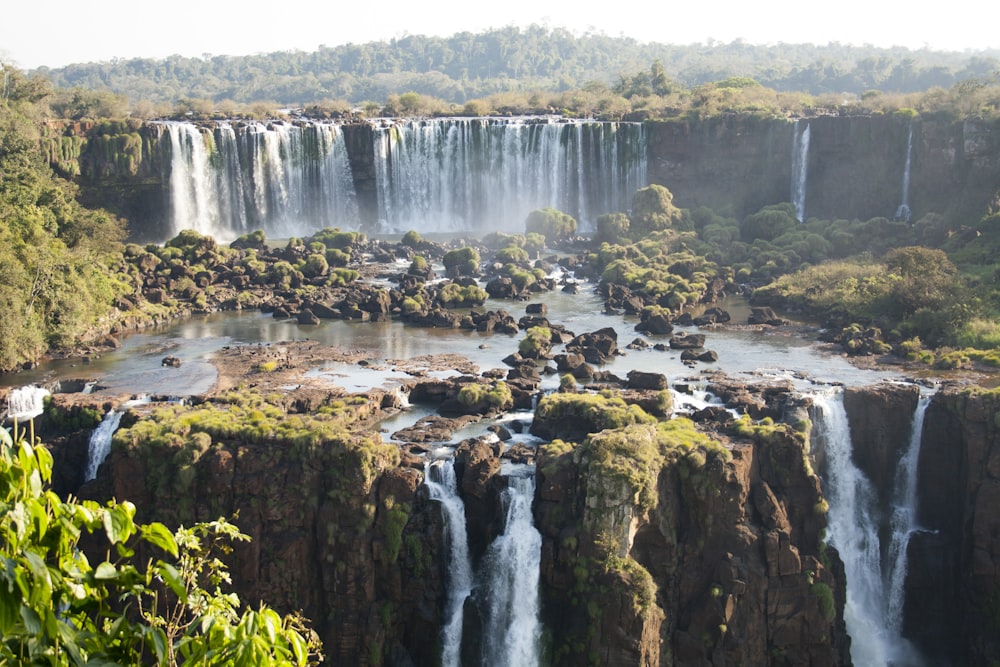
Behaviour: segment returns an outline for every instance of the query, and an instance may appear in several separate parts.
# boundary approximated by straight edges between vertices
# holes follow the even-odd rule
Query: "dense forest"
[[[289,106],[303,106],[325,100],[345,100],[354,106],[410,91],[455,104],[503,93],[536,91],[561,92],[576,89],[629,88],[631,78],[659,61],[670,79],[687,88],[733,78],[750,78],[773,91],[860,96],[873,89],[888,93],[910,93],[937,88],[949,89],[962,80],[994,78],[1000,67],[1000,51],[960,53],[865,46],[789,44],[758,46],[743,42],[679,45],[639,42],[630,38],[588,33],[579,37],[564,29],[552,29],[536,25],[525,28],[507,27],[476,34],[465,32],[446,37],[408,36],[390,41],[317,48],[314,52],[289,51],[245,56],[209,55],[199,58],[172,56],[162,60],[137,58],[38,70],[57,87],[108,91],[128,97],[133,102],[172,103],[182,99],[243,103],[266,101]]]

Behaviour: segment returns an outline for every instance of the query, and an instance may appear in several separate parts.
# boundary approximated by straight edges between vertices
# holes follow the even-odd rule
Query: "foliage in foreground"
[[[180,528],[173,534],[161,523],[135,524],[135,507],[127,502],[63,501],[47,487],[51,479],[52,456],[44,446],[0,428],[0,644],[0,664],[43,665],[261,665],[304,666],[319,662],[318,641],[298,615],[281,616],[263,604],[256,610],[244,608],[236,594],[222,592],[229,579],[228,570],[217,555],[228,552],[230,541],[250,539],[225,519]],[[104,560],[94,565],[80,543],[106,539]],[[137,551],[157,554],[140,567],[134,562]]]

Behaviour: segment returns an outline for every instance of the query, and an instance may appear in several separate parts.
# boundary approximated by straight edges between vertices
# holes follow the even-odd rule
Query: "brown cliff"
[[[907,583],[904,631],[938,664],[986,665],[994,663],[1000,654],[1000,416],[1000,393],[976,388],[945,387],[935,394],[925,414],[924,431],[919,461],[918,490],[918,522],[924,529],[911,538]]]
[[[805,457],[806,436],[784,425],[755,427],[747,420],[738,423],[733,436],[697,434],[685,419],[658,425],[637,424],[591,436],[579,445],[557,442],[544,448],[539,458],[535,521],[543,535],[542,578],[545,622],[553,637],[554,658],[558,664],[650,665],[849,664],[848,643],[841,615],[845,587],[838,555],[819,541],[825,522],[820,486]]]

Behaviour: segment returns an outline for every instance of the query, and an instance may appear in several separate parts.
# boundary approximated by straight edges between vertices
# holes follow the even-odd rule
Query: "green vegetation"
[[[46,352],[68,348],[94,335],[94,322],[110,314],[112,301],[133,289],[113,271],[124,236],[124,223],[104,211],[86,209],[76,201],[76,187],[52,173],[41,152],[40,122],[51,93],[44,79],[29,77],[4,66],[4,94],[0,99],[0,284],[0,307],[5,315],[0,323],[0,371],[7,371]]]
[[[534,233],[543,236],[549,245],[570,238],[575,234],[577,227],[577,221],[569,215],[551,207],[531,211],[525,221],[525,229],[528,234]]]
[[[551,423],[564,424],[583,434],[594,433],[607,429],[619,429],[631,424],[654,424],[657,420],[635,405],[629,405],[620,397],[611,392],[603,392],[598,394],[588,393],[561,393],[547,394],[539,401],[535,414],[536,425]],[[562,437],[571,437],[568,433]]]
[[[67,89],[52,111],[66,117],[120,116],[121,94],[132,97],[132,114],[143,119],[158,113],[190,113],[199,118],[219,114],[259,117],[283,106],[304,105],[309,113],[330,117],[348,116],[356,106],[366,115],[382,113],[479,115],[567,110],[577,115],[601,115],[618,119],[626,113],[706,115],[735,112],[770,114],[786,108],[796,113],[823,106],[884,110],[925,109],[909,94],[932,90],[928,104],[950,100],[974,112],[990,107],[992,78],[997,70],[996,53],[947,53],[921,49],[857,47],[842,44],[754,46],[743,42],[678,45],[647,43],[592,32],[577,36],[566,30],[534,25],[521,28],[512,26],[445,37],[409,35],[390,41],[317,48],[314,52],[287,51],[247,56],[214,55],[202,58],[128,59],[106,63],[78,64],[45,72],[56,86]]]
[[[474,307],[483,306],[489,295],[485,290],[475,285],[470,285],[464,286],[457,283],[447,283],[438,291],[437,299],[444,307]]]
[[[474,248],[470,247],[463,247],[446,252],[442,260],[446,270],[450,273],[454,273],[460,275],[475,275],[479,270],[480,256],[478,251]]]
[[[504,382],[498,382],[494,386],[478,383],[466,384],[462,386],[457,395],[457,401],[466,411],[475,413],[502,412],[509,410],[513,407],[513,397],[509,386]]]
[[[262,664],[298,666],[318,663],[318,643],[299,616],[281,616],[262,604],[257,610],[245,609],[236,595],[222,590],[230,576],[219,555],[228,552],[230,542],[250,539],[224,518],[171,532],[161,523],[137,524],[134,520],[136,508],[128,502],[63,501],[46,488],[51,479],[52,457],[44,446],[0,429],[0,553],[6,566],[0,574],[0,663],[26,665],[148,664],[169,666]],[[81,547],[82,536],[103,544],[104,557],[93,562]],[[156,554],[142,568],[131,560],[141,541]]]
[[[530,359],[540,359],[546,357],[550,351],[552,346],[552,332],[548,327],[536,326],[528,329],[525,337],[519,342],[518,351],[521,356]]]

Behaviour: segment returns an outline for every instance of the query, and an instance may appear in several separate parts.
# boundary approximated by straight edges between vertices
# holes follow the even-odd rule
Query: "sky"
[[[318,47],[391,39],[416,34],[446,36],[462,31],[481,32],[488,29],[536,24],[567,29],[576,34],[589,32],[632,37],[640,41],[683,44],[742,41],[754,44],[798,43],[903,46],[914,49],[963,50],[1000,49],[999,10],[979,0],[957,0],[935,5],[934,11],[920,10],[920,4],[895,0],[851,0],[807,5],[789,0],[714,0],[710,2],[672,2],[665,0],[632,4],[627,10],[603,0],[506,0],[502,2],[414,0],[296,2],[289,6],[279,2],[212,3],[178,0],[169,3],[110,0],[82,3],[77,0],[47,0],[43,3],[15,0],[0,13],[0,60],[24,69],[136,57],[242,55],[287,50],[313,51]]]

